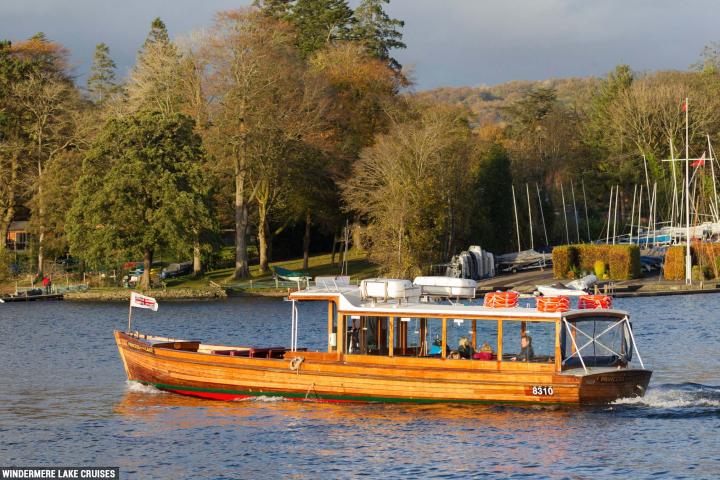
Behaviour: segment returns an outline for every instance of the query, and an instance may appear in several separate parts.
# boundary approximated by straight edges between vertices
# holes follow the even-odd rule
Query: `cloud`
[[[493,84],[515,79],[542,79],[552,77],[602,75],[620,63],[629,63],[635,70],[683,69],[697,60],[704,45],[719,38],[713,35],[720,8],[720,4],[709,0],[686,2],[679,9],[676,0],[613,0],[593,1],[571,0],[393,0],[387,9],[391,16],[405,20],[404,39],[409,48],[394,53],[401,63],[414,65],[419,89],[445,85]],[[0,2],[0,30],[7,38],[19,40],[40,31],[70,48],[79,74],[84,74],[90,66],[95,43],[108,43],[121,75],[128,71],[153,19],[158,16],[164,20],[173,36],[210,25],[215,12],[249,4],[251,0],[126,0],[121,2],[105,0],[25,0]]]

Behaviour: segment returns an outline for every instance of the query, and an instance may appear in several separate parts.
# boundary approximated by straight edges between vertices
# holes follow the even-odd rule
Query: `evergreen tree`
[[[169,35],[165,23],[158,17],[152,21],[150,30],[143,45],[143,50],[149,45],[159,43],[168,44],[170,43]]]
[[[295,26],[298,38],[297,42],[299,51],[304,58],[308,57],[314,52],[321,49],[328,43],[340,39],[349,39],[351,28],[354,22],[353,13],[346,0],[297,0],[288,16],[288,20]]]
[[[169,39],[164,23],[157,17],[152,23],[146,41],[138,54],[137,61],[130,74],[125,86],[128,97],[127,105],[131,112],[146,111],[157,111],[167,116],[181,111],[181,106],[184,100],[183,95],[183,86],[189,84],[193,76],[187,74],[187,69],[183,68],[183,58],[178,49]]]
[[[401,40],[403,35],[399,30],[404,26],[404,22],[397,19],[390,18],[383,9],[383,3],[388,4],[390,0],[363,0],[354,12],[355,24],[352,30],[352,38],[362,43],[370,54],[382,60],[388,61],[393,70],[399,71],[402,67],[390,54],[390,49],[402,49],[407,47]]]
[[[473,238],[484,248],[494,252],[501,253],[511,251],[516,247],[509,244],[509,239],[513,239],[513,216],[507,212],[512,212],[512,175],[510,159],[506,150],[500,144],[494,143],[482,154],[475,177],[475,188],[472,224]]]
[[[110,56],[109,48],[104,42],[96,45],[95,53],[87,82],[87,89],[92,101],[99,105],[105,102],[116,89],[115,74],[116,65]]]
[[[202,192],[206,192],[201,165],[205,154],[199,136],[193,132],[194,121],[181,113],[167,118],[155,112],[142,112],[120,119],[113,119],[106,124],[86,158],[77,188],[77,195],[68,216],[67,231],[72,254],[97,265],[112,264],[123,258],[129,259],[142,256],[145,264],[144,287],[149,287],[149,273],[154,252],[161,248],[170,249],[177,252],[189,252],[193,249],[198,226],[210,226],[208,203]]]
[[[285,19],[289,16],[292,6],[292,2],[295,0],[254,0],[253,5],[266,15],[279,19]]]

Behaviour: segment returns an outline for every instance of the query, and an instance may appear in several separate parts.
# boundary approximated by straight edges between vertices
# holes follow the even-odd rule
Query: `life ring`
[[[298,372],[302,363],[304,362],[304,357],[295,357],[291,360],[290,365],[290,370]]]
[[[570,302],[568,297],[564,296],[539,296],[536,300],[536,306],[538,311],[545,312],[564,312],[569,310],[570,306]]]
[[[483,305],[490,308],[513,308],[518,305],[519,293],[512,291],[502,292],[498,291],[485,294]]]
[[[578,309],[608,309],[612,307],[612,297],[605,295],[584,295],[579,297],[578,304]]]

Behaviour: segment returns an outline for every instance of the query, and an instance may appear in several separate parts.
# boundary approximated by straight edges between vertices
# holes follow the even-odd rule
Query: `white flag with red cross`
[[[154,298],[147,296],[142,295],[135,292],[131,292],[130,307],[150,309],[154,311],[158,311],[158,303]]]

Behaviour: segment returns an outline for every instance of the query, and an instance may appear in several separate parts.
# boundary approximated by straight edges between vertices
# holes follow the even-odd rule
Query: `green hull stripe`
[[[407,397],[381,397],[346,395],[324,394],[313,393],[309,394],[297,392],[255,391],[236,390],[174,385],[139,381],[143,384],[153,386],[161,390],[177,390],[235,395],[256,397],[263,396],[297,399],[357,402],[368,403],[406,403],[423,404],[446,403],[477,404],[509,404],[532,405],[579,405],[572,402],[543,402],[511,400],[482,400],[460,399],[431,399]]]

